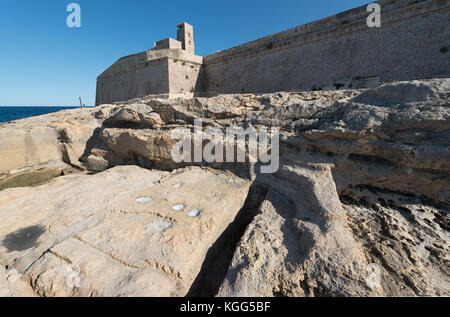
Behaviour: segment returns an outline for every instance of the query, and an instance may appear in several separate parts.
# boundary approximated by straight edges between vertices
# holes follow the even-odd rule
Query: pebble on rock
[[[176,205],[171,208],[175,211],[182,211],[184,209],[184,205],[180,204],[178,205]]]
[[[187,216],[192,217],[198,217],[200,215],[201,211],[198,209],[194,209],[190,211],[187,215]]]
[[[153,199],[152,198],[146,197],[142,197],[135,200],[139,203],[140,203],[144,204],[149,202]]]
[[[159,222],[157,222],[150,225],[150,232],[153,233],[161,233],[165,231],[171,227],[172,225],[172,223],[163,221]]]
[[[175,183],[177,184],[173,185],[173,188],[177,189],[181,187],[183,184],[181,183]]]

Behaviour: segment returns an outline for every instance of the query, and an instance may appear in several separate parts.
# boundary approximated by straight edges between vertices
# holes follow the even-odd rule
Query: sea
[[[75,107],[64,107],[42,106],[0,106],[0,122],[7,122],[24,118],[42,115],[57,112],[61,110],[69,109],[73,109]]]

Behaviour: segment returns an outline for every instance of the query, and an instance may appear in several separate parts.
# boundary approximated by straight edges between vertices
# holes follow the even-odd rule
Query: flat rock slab
[[[8,189],[0,192],[0,274],[6,277],[0,285],[0,294],[8,296],[185,296],[199,272],[207,252],[236,216],[243,206],[247,197],[250,183],[231,174],[198,168],[189,168],[171,173],[145,170],[135,166],[114,168],[96,175],[72,175],[59,178],[41,187]],[[172,206],[182,203],[187,211],[197,209],[202,211],[198,217],[189,217],[186,212],[173,211]],[[143,197],[151,197],[152,201],[142,204],[136,200]],[[179,182],[183,183],[182,188],[173,188]]]

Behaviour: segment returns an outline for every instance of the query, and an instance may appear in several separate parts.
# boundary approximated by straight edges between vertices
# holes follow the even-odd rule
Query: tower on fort
[[[177,36],[177,40],[182,43],[182,49],[188,52],[189,53],[194,55],[195,53],[194,39],[193,26],[185,22],[183,22],[176,27],[178,27]]]
[[[96,104],[109,103],[151,95],[157,95],[161,97],[174,98],[179,97],[188,98],[193,97],[195,92],[201,90],[199,86],[202,82],[200,75],[203,62],[203,57],[195,55],[194,34],[194,26],[184,22],[177,25],[177,39],[167,38],[156,42],[155,47],[143,52],[121,58],[101,74],[97,79],[97,91]]]

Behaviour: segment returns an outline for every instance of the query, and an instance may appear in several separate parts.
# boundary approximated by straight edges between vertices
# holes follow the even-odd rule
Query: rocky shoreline
[[[209,98],[167,100],[146,98],[88,109],[74,109],[0,125],[0,296],[402,296],[450,296],[449,244],[450,158],[450,78],[386,84],[371,90],[288,92],[259,95],[226,95]],[[192,129],[195,119],[202,119],[204,125],[224,130],[227,126],[280,128],[280,169],[275,174],[259,174],[251,163],[175,163],[171,157],[171,149],[178,140],[170,132],[179,126]]]

